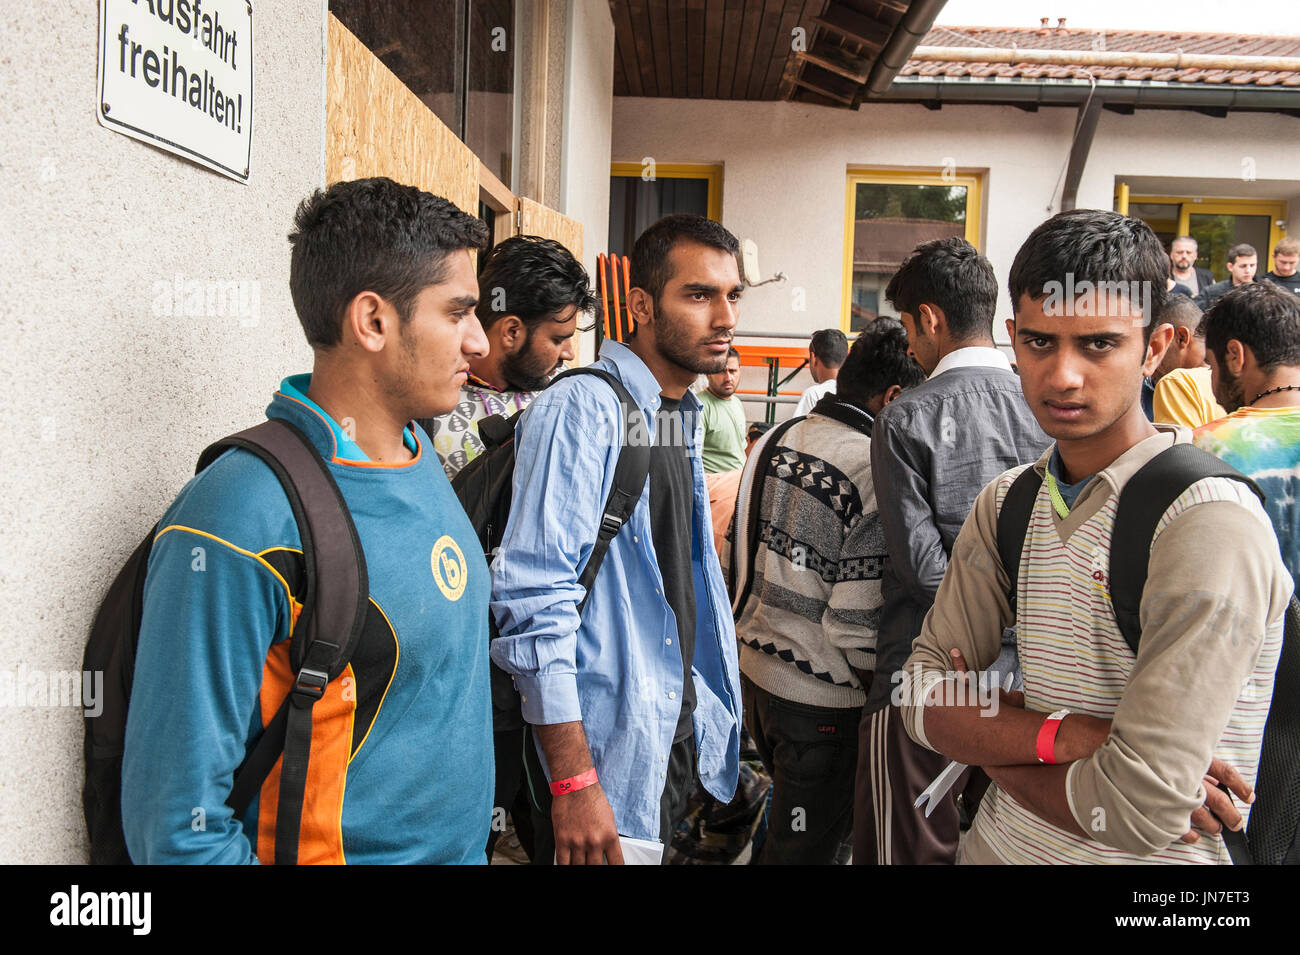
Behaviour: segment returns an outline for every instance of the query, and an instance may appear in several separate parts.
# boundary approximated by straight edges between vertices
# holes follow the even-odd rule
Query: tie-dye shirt
[[[1293,577],[1300,581],[1300,476],[1300,407],[1257,409],[1244,406],[1226,417],[1203,426],[1194,432],[1194,441],[1198,446],[1214,454],[1254,480],[1266,497],[1265,509],[1273,523],[1284,562]]]

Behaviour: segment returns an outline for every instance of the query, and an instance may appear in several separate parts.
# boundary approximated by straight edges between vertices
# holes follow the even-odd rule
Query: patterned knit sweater
[[[778,447],[756,447],[753,453],[767,453],[773,461],[762,490],[759,526],[745,531],[759,534],[752,590],[737,624],[741,671],[758,686],[783,699],[832,709],[862,706],[866,695],[852,668],[873,669],[875,640],[879,624],[881,570],[885,551],[871,478],[870,439],[850,426],[816,413],[787,430]]]
[[[982,804],[964,850],[963,861],[1019,863],[1229,863],[1226,849],[1217,835],[1190,845],[1177,841],[1205,795],[1200,781],[1213,755],[1228,760],[1253,785],[1281,642],[1283,617],[1292,587],[1264,512],[1254,494],[1237,482],[1216,477],[1195,483],[1174,502],[1157,525],[1141,607],[1142,638],[1136,658],[1116,626],[1109,594],[1109,547],[1119,490],[1140,466],[1172,442],[1167,432],[1138,443],[1086,486],[1066,519],[1055,515],[1044,484],[1036,501],[1022,553],[1015,618],[1027,709],[1049,712],[1059,708],[1112,720],[1111,736],[1092,757],[1072,763],[1065,783],[1071,812],[1087,839],[1045,821],[994,785]],[[1019,467],[1000,476],[979,496],[907,667],[922,667],[922,687],[940,678],[953,645],[982,667],[999,653],[998,635],[1011,618],[1006,598],[1007,579],[997,555],[996,515]],[[905,708],[912,737],[926,746],[922,706]],[[1191,432],[1177,428],[1176,441],[1189,441]]]

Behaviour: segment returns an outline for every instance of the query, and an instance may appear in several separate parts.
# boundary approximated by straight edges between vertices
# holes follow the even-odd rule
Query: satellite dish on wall
[[[747,286],[753,287],[777,281],[784,281],[786,277],[783,273],[779,272],[770,279],[762,281],[758,261],[758,248],[755,241],[747,238],[741,242],[741,260],[743,271],[743,278]]]

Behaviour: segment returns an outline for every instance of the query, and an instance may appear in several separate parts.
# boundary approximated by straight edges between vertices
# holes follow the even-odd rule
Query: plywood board
[[[385,176],[447,198],[461,209],[477,217],[479,193],[479,161],[468,147],[332,14],[329,19],[326,126],[326,183],[375,176]]]
[[[527,198],[519,198],[520,222],[520,234],[541,236],[556,240],[566,247],[579,262],[583,261],[583,228],[581,223]]]

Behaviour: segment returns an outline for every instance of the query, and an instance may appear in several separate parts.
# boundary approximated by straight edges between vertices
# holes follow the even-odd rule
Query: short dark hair
[[[1072,276],[1074,285],[1082,284],[1143,282],[1151,311],[1144,314],[1143,341],[1149,341],[1153,323],[1151,319],[1162,312],[1167,294],[1166,283],[1169,271],[1169,259],[1160,241],[1148,225],[1139,219],[1104,210],[1079,209],[1060,213],[1040,224],[1023,243],[1016,255],[1009,274],[1008,287],[1014,313],[1018,311],[1022,294],[1035,301],[1049,296],[1051,284],[1068,286],[1067,276]]]
[[[868,324],[854,342],[840,370],[837,380],[837,394],[841,399],[863,407],[874,397],[897,384],[905,391],[923,382],[927,375],[908,353],[909,345],[905,329],[898,320],[883,316]]]
[[[1234,339],[1249,347],[1261,369],[1266,371],[1279,366],[1300,366],[1300,298],[1270,282],[1243,284],[1231,290],[1218,299],[1206,314],[1206,345],[1221,364],[1225,359],[1227,342]]]
[[[1295,255],[1300,255],[1300,237],[1294,236],[1287,236],[1280,240],[1275,247],[1273,253],[1274,257],[1280,254],[1288,256]]]
[[[737,267],[739,271],[739,243],[735,236],[720,224],[704,217],[684,212],[663,217],[645,229],[636,240],[630,260],[629,279],[631,287],[641,288],[656,300],[661,296],[664,287],[672,277],[669,261],[669,253],[679,242],[694,242],[726,252],[737,258]]]
[[[916,246],[889,281],[885,294],[891,305],[901,312],[916,316],[922,304],[930,304],[942,309],[951,335],[958,341],[991,339],[998,292],[996,276],[990,262],[963,238],[950,237],[930,241]]]
[[[328,348],[342,341],[342,320],[348,304],[360,293],[371,290],[393,304],[401,321],[408,320],[416,297],[426,288],[445,280],[447,255],[460,250],[482,249],[489,239],[486,225],[445,199],[383,177],[337,182],[325,190],[318,189],[298,206],[291,234],[290,289],[295,308],[310,346]]]
[[[728,350],[727,357],[728,362],[732,358],[740,359],[740,352],[734,346],[730,346]]]
[[[1257,250],[1252,245],[1245,243],[1240,243],[1228,249],[1227,262],[1231,264],[1235,262],[1236,258],[1241,257],[1258,256]]]
[[[1202,310],[1193,299],[1182,293],[1173,293],[1168,295],[1166,302],[1157,319],[1156,324],[1168,324],[1190,328],[1197,337],[1203,337],[1204,329],[1199,329],[1203,318]]]
[[[820,362],[830,368],[838,368],[844,364],[849,348],[846,335],[840,329],[822,329],[813,333],[810,339],[810,352],[817,357]]]
[[[600,303],[590,285],[588,273],[567,248],[553,239],[525,235],[507,238],[492,248],[480,266],[479,282],[480,296],[475,313],[485,331],[506,315],[514,315],[529,329],[546,320],[554,320],[571,306],[575,306],[579,314],[596,314]]]

